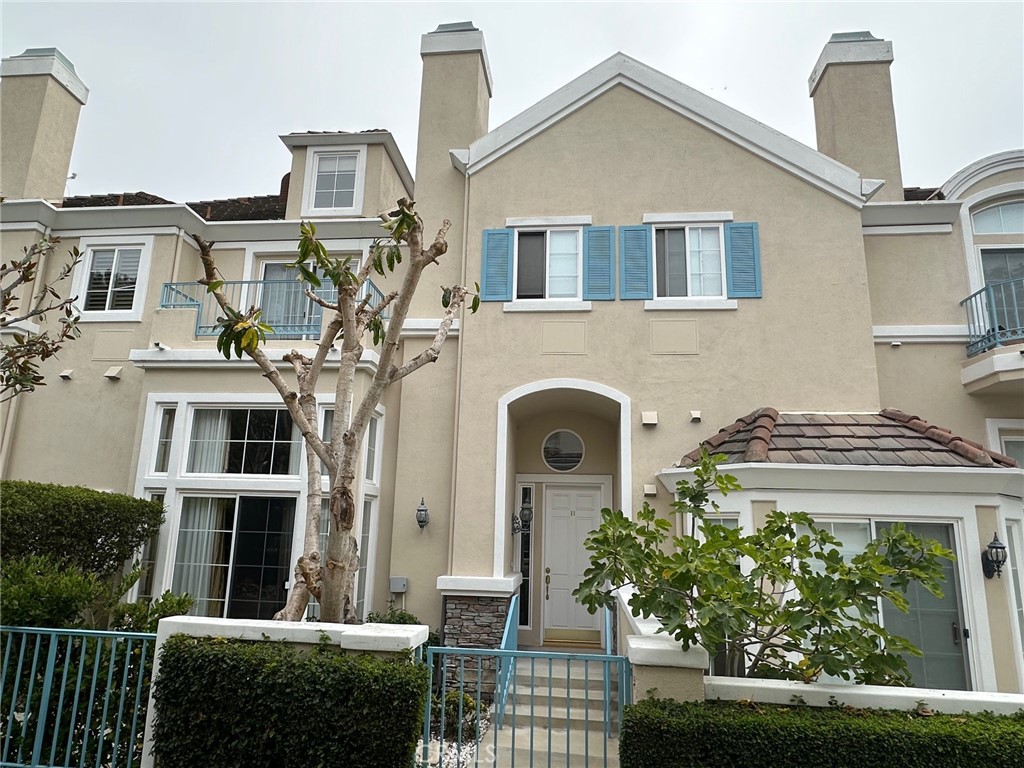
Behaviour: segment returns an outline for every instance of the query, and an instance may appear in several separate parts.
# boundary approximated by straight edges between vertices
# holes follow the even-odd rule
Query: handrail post
[[[32,762],[38,766],[40,759],[46,727],[46,718],[52,686],[53,673],[55,666],[58,641],[56,633],[50,632],[49,636],[50,644],[46,664],[46,670],[37,719],[35,737],[32,755]],[[41,640],[42,634],[37,641]]]

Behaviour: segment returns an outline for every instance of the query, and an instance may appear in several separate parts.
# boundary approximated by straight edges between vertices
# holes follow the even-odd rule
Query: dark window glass
[[[566,472],[576,469],[582,461],[584,449],[583,441],[574,433],[566,430],[560,430],[551,434],[546,440],[543,447],[543,458],[548,467],[556,471]]]
[[[517,299],[540,299],[545,297],[545,232],[525,232],[518,235]]]

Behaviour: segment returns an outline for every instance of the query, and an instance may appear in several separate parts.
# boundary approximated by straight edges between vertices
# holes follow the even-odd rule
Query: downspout
[[[0,479],[7,479],[7,473],[14,433],[16,428],[19,412],[20,396],[16,396],[11,400],[4,416],[2,434],[2,441],[0,441]],[[37,270],[37,278],[31,285],[34,292],[38,280],[45,280],[46,271],[46,250],[41,254]],[[34,306],[30,305],[34,310],[42,304],[45,294],[38,296]],[[45,227],[42,236],[43,240],[49,238],[51,231],[49,227]]]
[[[450,517],[447,574],[452,575],[454,556],[455,530],[455,508],[458,468],[459,429],[462,401],[464,335],[466,331],[466,303],[460,309],[460,324],[457,345],[456,378],[456,387],[455,392],[456,404],[453,427],[453,443],[450,500]],[[464,190],[462,257],[460,284],[466,286],[468,263],[468,240],[469,236],[468,217],[470,189],[470,178],[468,167],[465,173]]]

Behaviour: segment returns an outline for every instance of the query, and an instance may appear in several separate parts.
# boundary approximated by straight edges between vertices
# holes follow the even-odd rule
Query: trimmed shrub
[[[87,610],[109,590],[107,586],[97,575],[72,567],[63,568],[49,557],[31,557],[21,560],[4,558],[0,562],[0,615],[7,626],[54,628],[74,628],[83,626]]]
[[[1024,710],[1012,716],[978,715],[922,715],[901,711],[742,704],[730,702],[681,703],[670,700],[649,699],[625,708],[620,739],[620,765],[624,768],[771,768],[796,765],[802,768],[934,768],[938,766],[1008,768],[1020,766],[1024,749]]]
[[[65,566],[71,566],[102,576],[111,575],[121,570],[126,562],[135,556],[140,546],[158,532],[164,517],[163,505],[158,501],[139,499],[126,495],[101,492],[85,488],[19,481],[2,481],[0,485],[0,529],[3,533],[2,551],[4,559],[21,559],[35,555],[45,555]]]
[[[187,614],[196,601],[188,594],[177,595],[168,590],[151,602],[141,600],[131,603],[118,603],[112,610],[111,629],[124,631],[156,633],[159,622],[162,618]]]
[[[427,668],[412,662],[348,655],[325,643],[304,653],[281,643],[234,641],[176,635],[164,643],[154,695],[158,712],[154,752],[162,768],[249,768],[256,766],[308,768],[312,766],[359,766],[363,768],[392,768],[411,765],[422,726],[423,709],[427,690]]]
[[[458,690],[448,690],[445,696],[444,717],[444,740],[452,742],[469,743],[475,742],[479,737],[477,710],[477,702],[469,695],[464,693],[460,694]],[[440,695],[436,694],[432,696],[431,711],[431,727],[432,735],[436,737],[440,734],[442,718]],[[460,715],[460,699],[461,701],[461,718]]]

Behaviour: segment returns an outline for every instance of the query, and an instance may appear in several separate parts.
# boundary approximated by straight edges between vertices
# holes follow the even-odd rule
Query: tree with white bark
[[[214,297],[224,314],[219,319],[218,349],[226,356],[250,357],[277,391],[304,440],[308,481],[303,552],[295,565],[293,583],[285,606],[274,617],[279,620],[302,620],[311,597],[319,600],[321,621],[358,623],[353,593],[359,558],[353,530],[356,509],[353,488],[356,478],[356,459],[369,421],[388,387],[438,359],[455,317],[465,305],[474,313],[479,306],[479,296],[460,285],[442,288],[443,315],[431,345],[407,361],[396,363],[402,329],[425,269],[445,255],[450,221],[445,220],[431,243],[424,241],[424,223],[414,209],[415,203],[403,198],[394,212],[379,214],[388,235],[375,241],[364,264],[351,257],[332,257],[317,238],[313,223],[302,223],[297,259],[291,263],[308,299],[329,313],[312,358],[294,349],[283,356],[293,375],[293,380],[269,358],[262,346],[274,329],[262,320],[262,310],[254,305],[244,311],[233,306],[221,289],[224,283],[215,261],[212,243],[193,233],[205,273],[200,281]],[[334,392],[334,410],[331,434],[322,437],[317,405],[317,388],[329,354],[340,340],[341,347]],[[357,366],[370,336],[380,348],[379,363],[359,403],[353,400]],[[376,301],[363,287],[373,272],[385,277],[406,260],[400,286]],[[320,551],[322,497],[321,462],[328,472],[330,522],[325,553]],[[318,292],[324,278],[334,285],[337,298],[331,301]]]

